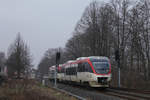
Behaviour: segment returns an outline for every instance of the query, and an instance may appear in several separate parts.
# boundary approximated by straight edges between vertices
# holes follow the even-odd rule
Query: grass
[[[53,89],[42,86],[37,82],[33,80],[25,80],[21,79],[23,80],[10,80],[6,83],[2,84],[2,86],[0,86],[0,100],[78,100],[76,99],[75,98],[61,92],[59,92]]]
[[[149,92],[150,88],[150,80],[146,80],[144,74],[142,76],[139,72],[131,70],[121,69],[121,87],[124,88],[134,89],[143,90],[148,90]],[[112,77],[111,86],[114,87],[118,87],[118,69],[113,67],[112,68]]]

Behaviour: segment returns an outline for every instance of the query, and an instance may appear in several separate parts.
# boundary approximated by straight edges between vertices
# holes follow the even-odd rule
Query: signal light
[[[116,50],[115,53],[115,59],[116,61],[120,60],[120,57],[119,50]]]
[[[56,55],[56,62],[57,64],[60,59],[60,52],[57,52]]]

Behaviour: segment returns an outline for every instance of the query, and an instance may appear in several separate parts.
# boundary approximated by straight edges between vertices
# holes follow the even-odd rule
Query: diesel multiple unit
[[[111,80],[111,65],[109,59],[106,57],[96,56],[93,56],[89,57],[82,57],[78,58],[75,60],[71,60],[69,61],[64,64],[62,64],[57,67],[57,80],[59,80],[59,82],[70,82],[79,84],[84,85],[88,85],[92,87],[109,87],[109,84]],[[52,75],[55,75],[54,72],[56,69],[55,65],[50,68],[50,79],[54,79],[54,76]]]

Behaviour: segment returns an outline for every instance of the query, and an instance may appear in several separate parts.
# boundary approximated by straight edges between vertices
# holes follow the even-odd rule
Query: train
[[[76,83],[82,85],[87,85],[91,87],[101,87],[105,88],[109,87],[109,86],[111,79],[112,76],[111,71],[111,65],[110,61],[108,57],[98,56],[92,56],[88,57],[80,57],[75,60],[70,60],[63,64],[60,64],[58,67],[54,66],[50,67],[49,70],[49,71],[51,74],[49,75],[51,80],[52,80],[55,78],[54,73],[56,69],[57,71],[57,75],[56,77],[59,82],[74,83]]]

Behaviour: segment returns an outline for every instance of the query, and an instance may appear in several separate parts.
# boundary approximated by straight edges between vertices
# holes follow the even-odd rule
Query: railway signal
[[[60,58],[60,52],[57,52],[56,55],[56,64],[59,62]]]
[[[115,59],[116,61],[120,60],[119,50],[116,50],[115,53]]]
[[[57,87],[57,70],[59,63],[61,54],[60,56],[60,52],[57,52],[56,55],[56,61],[55,74],[55,87]]]

